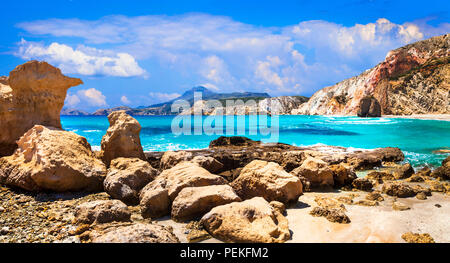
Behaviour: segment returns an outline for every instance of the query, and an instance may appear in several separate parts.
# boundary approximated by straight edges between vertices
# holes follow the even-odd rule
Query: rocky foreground
[[[299,147],[283,144],[266,144],[243,137],[221,137],[211,142],[207,150],[144,153],[139,138],[141,127],[137,120],[120,110],[107,115],[110,125],[101,142],[101,151],[95,153],[85,138],[74,133],[62,130],[58,113],[63,105],[67,89],[82,82],[65,76],[57,69],[46,63],[32,61],[16,68],[9,77],[0,79],[0,188],[0,242],[38,242],[153,243],[196,242],[203,241],[283,243],[289,242],[449,242],[450,233],[449,216],[450,170],[450,157],[446,158],[439,168],[414,170],[410,164],[404,162],[404,155],[399,148],[382,148],[370,150],[357,150],[333,146]],[[371,101],[366,108],[375,109]]]
[[[433,170],[426,168],[416,171],[407,163],[403,163],[404,155],[397,147],[358,151],[333,146],[299,147],[283,144],[265,144],[242,137],[222,137],[211,142],[209,149],[190,151],[143,153],[139,140],[140,124],[124,112],[115,112],[109,116],[111,126],[102,141],[102,151],[94,153],[84,138],[73,133],[37,125],[22,136],[13,155],[0,158],[0,181],[3,185],[0,189],[0,242],[197,242],[206,240],[212,242],[403,242],[449,242],[449,230],[450,156],[442,162],[442,166]],[[364,178],[356,177],[362,171],[367,174]]]

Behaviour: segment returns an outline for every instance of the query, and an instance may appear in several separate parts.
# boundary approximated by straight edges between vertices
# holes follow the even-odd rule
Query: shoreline
[[[427,120],[433,120],[446,121],[450,121],[450,114],[415,114],[411,115],[385,115],[380,118],[391,118],[408,119]]]

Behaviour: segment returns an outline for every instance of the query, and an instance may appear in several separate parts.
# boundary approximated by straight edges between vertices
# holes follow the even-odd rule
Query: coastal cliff
[[[59,69],[52,66],[45,62],[31,61],[17,67],[11,71],[9,77],[0,77],[0,127],[9,127],[0,133],[0,155],[4,154],[9,155],[17,147],[16,142],[21,136],[36,124],[58,128],[61,128],[60,117],[60,112],[63,107],[67,91],[71,87],[79,85],[83,83],[80,79],[64,76]]]
[[[382,114],[391,115],[434,114],[450,114],[450,33],[411,44],[389,52],[384,61],[373,68],[364,72],[360,75],[340,82],[335,85],[320,90],[313,95],[307,103],[303,104],[298,108],[292,110],[292,114],[317,115],[356,115],[362,99],[369,96],[374,98],[379,102]]]

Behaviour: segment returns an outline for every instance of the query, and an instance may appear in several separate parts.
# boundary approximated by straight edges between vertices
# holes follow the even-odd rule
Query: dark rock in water
[[[225,146],[249,146],[258,145],[262,142],[258,141],[254,141],[250,139],[245,137],[238,136],[228,137],[222,136],[217,139],[212,141],[211,140],[209,147],[211,148]]]
[[[368,96],[361,99],[358,111],[357,113],[358,117],[381,117],[381,108],[380,104],[377,99],[371,96]]]

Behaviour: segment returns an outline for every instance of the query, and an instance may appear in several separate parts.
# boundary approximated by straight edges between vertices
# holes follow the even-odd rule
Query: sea
[[[265,142],[279,142],[299,146],[328,145],[348,147],[355,149],[372,149],[380,147],[399,147],[404,153],[407,161],[417,168],[427,165],[433,167],[439,166],[442,160],[446,158],[449,154],[435,152],[439,150],[450,150],[450,122],[437,120],[426,120],[395,118],[367,118],[323,116],[284,115],[275,117],[265,116],[239,116],[215,117],[211,116],[199,117],[161,116],[134,116],[142,126],[140,137],[144,151],[158,151],[200,149],[208,148],[210,141],[222,136],[238,135]],[[64,129],[85,137],[91,145],[94,150],[100,150],[101,140],[109,126],[107,116],[61,116],[61,121]]]

